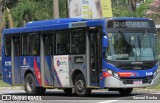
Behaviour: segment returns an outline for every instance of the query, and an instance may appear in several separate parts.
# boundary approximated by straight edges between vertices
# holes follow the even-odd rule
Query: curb
[[[133,92],[142,93],[160,93],[160,89],[153,89],[141,88],[135,88],[134,87]]]
[[[0,90],[24,90],[24,87],[16,86],[12,86],[8,87],[0,87]]]

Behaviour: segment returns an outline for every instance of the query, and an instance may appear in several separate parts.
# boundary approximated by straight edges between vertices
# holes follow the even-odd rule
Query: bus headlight
[[[113,75],[113,72],[112,71],[107,69],[107,72],[111,75]]]
[[[115,72],[109,69],[107,69],[107,72],[114,77],[118,79],[119,79],[119,75]]]
[[[114,72],[113,75],[115,78],[119,79],[119,75],[118,74]]]

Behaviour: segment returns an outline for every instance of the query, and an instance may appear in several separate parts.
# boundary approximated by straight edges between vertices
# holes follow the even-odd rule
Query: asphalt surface
[[[25,91],[23,90],[7,90],[1,89],[0,92],[0,103],[4,102],[5,103],[17,103],[16,99],[17,100],[18,100],[17,98],[21,97],[26,97],[31,99],[33,99],[28,102],[33,103],[129,103],[127,102],[132,103],[160,103],[160,92],[154,93],[144,93],[146,92],[141,93],[137,92],[133,92],[131,95],[127,96],[121,96],[118,92],[108,91],[94,91],[91,95],[84,97],[79,97],[73,94],[74,95],[69,95],[65,94],[62,90],[50,90],[50,89],[46,91],[45,95],[41,96],[31,96],[27,95]],[[7,99],[2,96],[12,96],[10,97],[16,101],[9,102],[11,101],[2,101],[2,97],[4,99]],[[25,101],[17,101],[20,103],[27,102]]]

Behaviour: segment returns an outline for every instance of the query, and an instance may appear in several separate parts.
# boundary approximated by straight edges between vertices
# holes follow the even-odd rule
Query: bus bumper
[[[104,84],[104,88],[132,88],[141,87],[154,86],[158,84],[159,82],[159,77],[160,73],[158,73],[157,76],[156,76],[152,79],[150,83],[143,83],[142,81],[142,84],[130,84],[132,83],[128,84],[126,84],[128,83],[124,84],[124,79],[117,79],[112,76],[105,78]],[[129,79],[133,81],[137,79]],[[142,80],[144,79],[140,79],[138,80]]]

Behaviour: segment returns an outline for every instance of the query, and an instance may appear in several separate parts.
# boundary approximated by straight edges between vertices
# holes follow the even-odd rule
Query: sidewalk
[[[8,87],[0,87],[0,90],[24,90],[24,87],[20,86],[12,86]]]
[[[133,92],[140,93],[160,93],[160,89],[154,89],[142,88],[135,88],[134,87]]]

